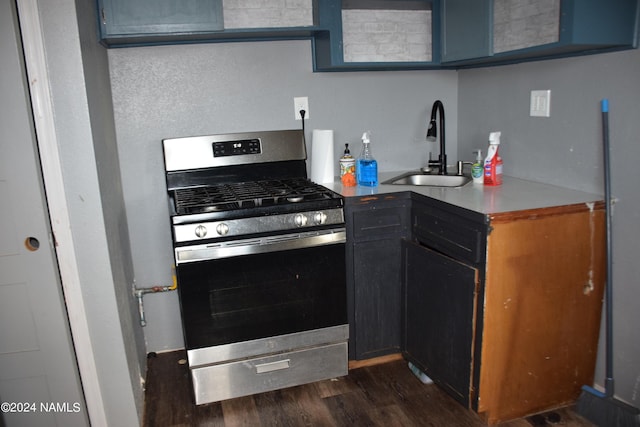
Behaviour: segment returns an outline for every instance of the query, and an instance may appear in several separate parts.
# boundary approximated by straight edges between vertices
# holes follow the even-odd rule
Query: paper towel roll
[[[326,183],[334,181],[334,165],[337,161],[334,156],[333,130],[320,130],[314,129],[312,133],[311,176],[311,181],[318,183]]]

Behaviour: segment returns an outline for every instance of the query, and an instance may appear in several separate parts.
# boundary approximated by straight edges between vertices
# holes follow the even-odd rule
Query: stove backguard
[[[271,131],[200,136],[163,139],[163,145],[165,164],[165,172],[170,173],[184,171],[190,171],[249,165],[253,167],[257,165],[300,160],[306,160],[306,148],[304,142],[304,136],[301,130],[285,130],[281,131]],[[238,149],[222,153],[219,148],[221,144],[228,146],[238,145]],[[241,148],[248,145],[260,147],[257,149]]]

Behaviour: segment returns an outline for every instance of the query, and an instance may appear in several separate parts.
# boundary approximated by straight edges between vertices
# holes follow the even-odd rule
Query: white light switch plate
[[[550,98],[551,90],[532,90],[530,100],[530,117],[550,117]]]

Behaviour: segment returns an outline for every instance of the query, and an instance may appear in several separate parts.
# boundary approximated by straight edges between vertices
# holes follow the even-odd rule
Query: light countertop
[[[342,185],[338,178],[332,183],[321,183],[326,187],[346,197],[353,197],[400,192],[413,192],[463,208],[484,214],[490,214],[578,204],[592,204],[602,200],[604,196],[531,181],[512,177],[504,176],[502,186],[485,186],[471,182],[461,187],[452,188],[405,185],[385,185],[381,184],[376,187],[367,187],[363,186],[347,187]],[[379,183],[402,174],[404,172],[384,172],[379,174]]]

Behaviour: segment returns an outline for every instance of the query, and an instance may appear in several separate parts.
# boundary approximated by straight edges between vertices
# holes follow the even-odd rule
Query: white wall
[[[485,148],[490,130],[503,131],[501,149],[505,174],[601,194],[604,190],[600,102],[604,97],[610,100],[610,132],[612,176],[612,193],[618,200],[614,208],[613,228],[614,344],[614,362],[617,396],[640,407],[640,341],[636,326],[640,323],[640,269],[637,257],[640,238],[640,194],[638,190],[640,149],[640,50],[622,52],[463,71],[459,72],[459,140],[458,149],[461,156],[470,158],[472,150],[479,146]],[[529,92],[538,89],[551,89],[551,118],[529,117]],[[601,336],[596,382],[602,386],[604,379],[603,336]]]
[[[67,206],[86,313],[86,319],[71,318],[70,322],[86,322],[90,333],[102,403],[109,425],[120,426],[139,425],[142,417],[143,392],[141,381],[146,369],[144,337],[137,321],[136,302],[132,294],[133,271],[115,135],[106,49],[97,44],[94,3],[69,0],[37,2],[43,29],[47,67],[51,84],[51,96]]]
[[[452,71],[375,72],[361,73],[312,73],[310,40],[230,43],[110,49],[109,58],[117,134],[136,281],[140,287],[169,284],[173,261],[161,146],[162,138],[242,131],[298,128],[302,123],[294,119],[293,96],[308,96],[310,119],[306,121],[308,144],[313,128],[335,130],[336,165],[345,143],[349,143],[353,153],[358,154],[361,147],[360,138],[363,131],[371,130],[373,152],[382,171],[416,169],[427,162],[429,148],[437,158],[437,144],[424,142],[432,103],[438,98],[444,102],[448,122],[447,135],[451,162],[455,161],[457,133],[457,74]],[[183,348],[183,343],[177,296],[173,293],[144,296],[148,324],[145,331],[149,352]]]

